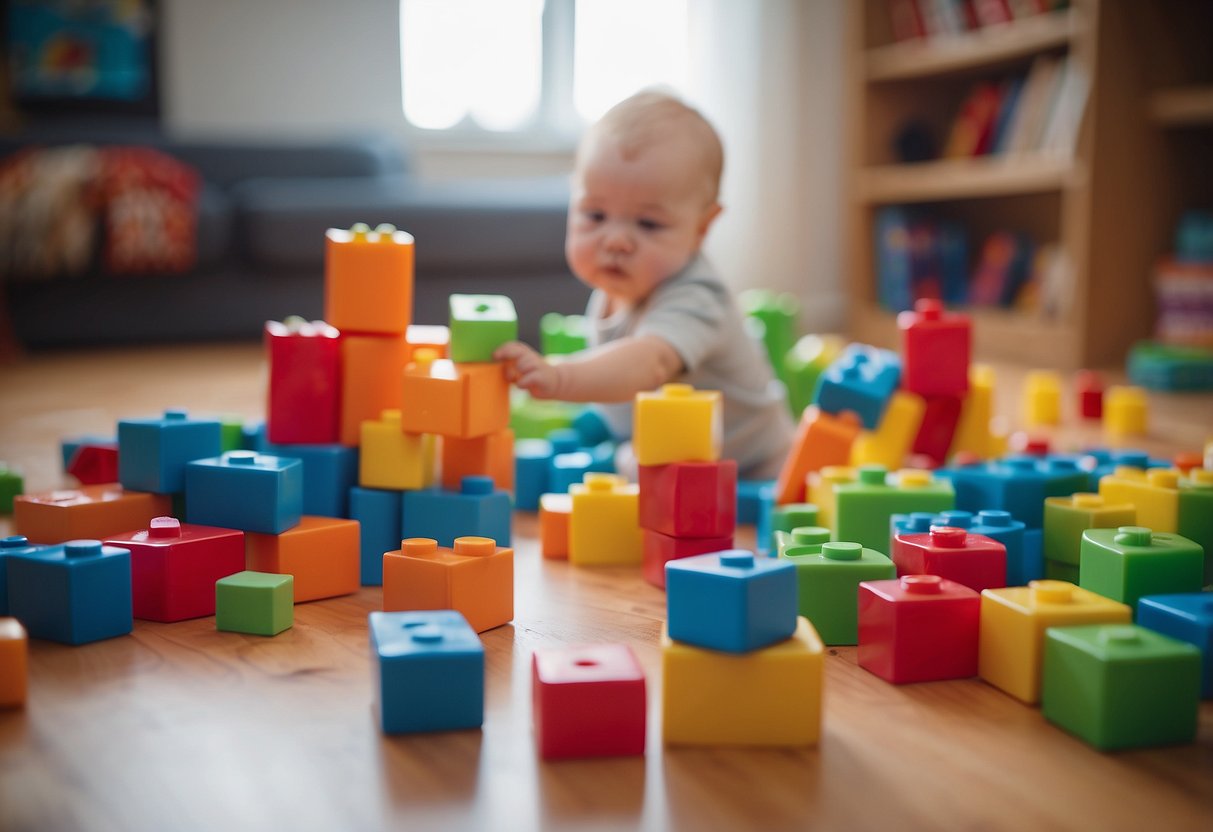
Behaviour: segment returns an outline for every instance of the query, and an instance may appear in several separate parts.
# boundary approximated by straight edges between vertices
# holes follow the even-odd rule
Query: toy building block
[[[830,542],[831,534],[830,530],[824,527],[816,526],[801,526],[788,531],[775,531],[774,556],[778,557],[819,553],[823,544]]]
[[[484,649],[479,637],[458,612],[442,610],[415,612],[370,612],[368,626],[370,643],[373,656],[375,703],[382,731],[387,734],[428,732],[478,728],[483,724],[484,700]]]
[[[1075,375],[1075,391],[1077,402],[1077,410],[1082,419],[1093,420],[1101,419],[1103,411],[1104,384],[1099,374],[1088,370],[1084,370]]]
[[[789,533],[797,528],[818,526],[819,513],[816,505],[809,503],[794,503],[775,507],[772,512],[772,533],[777,535],[782,532]]]
[[[132,631],[131,559],[127,549],[102,545],[101,540],[72,540],[63,544],[15,552],[7,558],[10,614],[22,623],[31,637],[78,645],[127,634]]]
[[[1044,460],[1029,456],[1013,456],[985,463],[942,469],[936,473],[951,480],[956,496],[956,508],[973,512],[991,509],[1008,511],[1030,529],[1042,529],[1044,500],[1048,497],[1069,495],[1089,489],[1089,475],[1079,467],[1076,459],[1051,457]]]
[[[264,331],[269,377],[267,391],[266,428],[269,441],[278,444],[328,444],[338,442],[342,372],[340,334],[338,330],[322,321],[309,322],[295,315],[282,322],[266,321]]]
[[[1097,748],[1107,750],[1191,742],[1196,738],[1200,695],[1200,652],[1193,646],[1132,624],[1056,627],[1046,630],[1041,705],[1043,717]]]
[[[218,579],[245,570],[245,535],[238,530],[183,524],[175,517],[156,517],[145,529],[112,536],[104,541],[105,545],[126,549],[130,552],[133,616],[138,619],[171,622],[213,615],[215,611],[214,585]]]
[[[545,439],[523,439],[515,442],[513,447],[514,469],[514,505],[517,510],[532,511],[538,510],[541,495],[550,492],[550,474],[554,454],[551,443]]]
[[[1023,394],[1024,410],[1023,414],[1024,424],[1030,427],[1053,426],[1061,423],[1061,400],[1062,382],[1059,374],[1053,371],[1035,370],[1028,373],[1025,379]]]
[[[780,375],[788,389],[789,403],[795,416],[799,416],[811,404],[820,376],[837,357],[846,343],[841,337],[810,334],[801,337],[785,355],[782,363],[783,371]]]
[[[360,525],[354,520],[303,515],[298,525],[278,534],[251,533],[247,535],[247,563],[250,570],[266,573],[289,574],[294,577],[294,602],[298,603],[355,593],[360,585]]]
[[[383,559],[383,604],[386,611],[415,610],[457,610],[477,633],[507,624],[514,615],[514,554],[512,549],[498,546],[492,538],[469,536],[455,538],[453,548],[440,547],[434,539],[412,538],[402,540],[399,549],[385,553]]]
[[[820,737],[825,648],[810,621],[798,617],[792,637],[762,649],[741,654],[724,653],[677,642],[664,629],[661,638],[663,683],[662,688],[663,741],[672,745],[797,747],[816,744]]]
[[[1169,459],[1153,458],[1145,451],[1134,449],[1097,449],[1085,451],[1079,459],[1080,466],[1088,471],[1092,483],[1090,490],[1098,490],[1099,481],[1104,477],[1116,473],[1123,468],[1132,468],[1142,470],[1173,467]]]
[[[521,389],[513,388],[509,394],[510,408],[509,426],[514,430],[517,439],[549,439],[552,431],[571,427],[573,420],[585,406],[566,402],[533,399]]]
[[[1066,497],[1050,497],[1045,500],[1043,535],[1044,554],[1047,559],[1078,567],[1080,560],[1080,551],[1083,531],[1092,528],[1116,528],[1133,525],[1137,522],[1135,508],[1128,503],[1112,503],[1101,495],[1080,492]]]
[[[739,480],[737,484],[737,500],[736,521],[740,524],[757,524],[764,503],[773,504],[775,482],[771,480]]]
[[[888,548],[890,522],[893,514],[906,514],[917,511],[937,513],[954,507],[955,498],[951,484],[945,480],[933,478],[929,472],[908,468],[890,476],[883,466],[864,466],[858,470],[856,482],[838,485],[835,489],[836,513],[835,537],[840,540],[858,542],[864,547],[883,552]]]
[[[809,474],[834,466],[846,466],[851,456],[851,450],[860,433],[860,424],[855,414],[848,412],[833,415],[815,407],[810,407],[802,414],[791,450],[776,482],[775,503],[782,504],[806,502],[806,484]],[[820,507],[822,503],[815,499],[809,499]]]
[[[406,341],[401,336],[365,336],[345,334],[341,339],[341,357],[342,363],[339,428],[338,442],[348,446],[357,446],[361,437],[361,426],[364,421],[377,419],[384,410],[401,410],[405,405],[408,389],[403,389],[401,380],[408,363],[409,349]],[[413,433],[433,432],[408,429]]]
[[[888,580],[897,577],[893,562],[881,553],[850,542],[825,542],[815,546],[789,545],[780,556],[794,565],[797,573],[799,614],[811,621],[826,645],[852,645],[858,642],[858,618],[857,595],[859,585],[866,581]]]
[[[405,336],[408,352],[408,360],[412,361],[415,353],[419,350],[428,350],[438,358],[449,358],[450,329],[443,325],[423,325],[411,324],[406,329]]]
[[[8,590],[6,558],[16,553],[32,551],[39,547],[29,544],[28,538],[22,535],[12,535],[0,539],[0,616],[8,615]]]
[[[811,473],[807,479],[806,491],[809,502],[818,508],[818,525],[833,529],[836,524],[836,489],[838,485],[855,482],[857,469],[846,466],[827,466],[816,472]]]
[[[461,363],[492,362],[494,351],[504,343],[518,340],[518,321],[514,304],[510,298],[499,295],[475,295],[453,294],[449,298],[450,335],[449,356],[450,360]]]
[[[860,344],[852,344],[846,347],[819,379],[813,402],[821,411],[832,414],[848,411],[856,413],[865,428],[871,430],[876,428],[891,397],[898,387],[901,375],[901,360],[895,353]]]
[[[441,481],[444,488],[457,489],[464,476],[484,475],[490,477],[497,489],[512,492],[515,487],[515,437],[511,428],[504,429],[484,436],[465,439],[445,437],[442,443],[441,456]]]
[[[303,465],[303,513],[329,517],[347,517],[349,513],[349,490],[358,483],[361,449],[338,444],[308,445],[289,445],[267,444],[260,451],[265,454],[277,457],[298,459]]]
[[[400,494],[393,491],[361,488],[355,485],[349,492],[350,518],[360,524],[359,567],[361,586],[382,586],[382,559],[384,553],[395,548],[399,543],[402,524],[402,502]]]
[[[583,483],[570,487],[572,506],[569,523],[569,561],[575,565],[591,566],[640,565],[643,560],[643,543],[639,521],[639,486],[628,483],[619,475],[600,473],[588,473]]]
[[[89,485],[112,483],[117,482],[119,478],[118,447],[116,442],[103,444],[82,444],[76,448],[67,467],[66,472],[76,479],[80,484]]]
[[[993,458],[1001,452],[999,440],[991,433],[991,421],[993,417],[993,392],[995,377],[993,369],[984,365],[974,365],[969,372],[969,388],[964,397],[952,443],[952,454],[971,454],[980,459]]]
[[[789,638],[796,629],[797,611],[796,569],[789,561],[757,557],[746,550],[730,550],[670,561],[666,567],[668,630],[670,638],[690,645],[733,653],[750,652]]]
[[[407,404],[403,411],[402,429],[412,433],[427,433],[466,439],[495,433],[507,428],[510,420],[509,391],[503,363],[474,363],[458,364],[446,359],[430,360],[419,352],[414,362],[408,365],[403,376],[403,399]]]
[[[242,571],[218,580],[214,586],[215,601],[216,630],[266,636],[274,636],[293,626],[294,580],[293,575],[264,573],[255,571]]]
[[[595,644],[534,650],[532,661],[532,694],[536,742],[540,757],[545,760],[574,758],[643,755],[645,746],[647,700],[644,674],[630,647],[623,644]]]
[[[451,546],[456,538],[467,536],[488,537],[508,546],[511,540],[511,524],[512,516],[509,493],[493,489],[492,479],[482,476],[468,476],[463,479],[459,492],[431,489],[403,492],[401,537],[432,537],[442,546]]]
[[[659,466],[639,466],[639,523],[642,528],[677,537],[723,537],[732,535],[736,525],[736,484],[737,464],[735,460],[721,460],[714,462],[677,462]]]
[[[994,588],[982,591],[979,653],[979,677],[1030,706],[1040,701],[1041,673],[1046,628],[1087,624],[1127,624],[1132,622],[1132,611],[1125,605],[1063,581],[1032,581],[1028,586]]]
[[[381,224],[372,231],[361,222],[348,229],[327,229],[326,236],[325,278],[325,319],[344,333],[403,335],[411,321],[414,279],[414,238],[388,224]]]
[[[433,435],[409,433],[402,431],[402,416],[400,410],[385,410],[378,420],[367,420],[362,423],[360,448],[358,484],[365,488],[400,490],[429,488],[434,482],[435,441]]]
[[[265,534],[278,534],[298,524],[303,512],[303,465],[298,459],[270,456],[251,451],[232,451],[215,458],[196,460],[188,464],[186,474],[187,518],[190,523],[215,526]]]
[[[898,576],[930,574],[935,575],[965,586],[979,593],[986,589],[1004,587],[1006,578],[1006,553],[1003,544],[981,535],[967,533],[965,529],[943,526],[933,526],[926,534],[898,534],[894,536],[891,557],[896,566]]]
[[[113,483],[18,496],[14,502],[13,529],[16,534],[23,535],[33,543],[59,543],[76,539],[101,539],[126,531],[147,527],[152,518],[171,513],[171,500],[167,495],[123,490],[122,486]]]
[[[1193,451],[1182,451],[1175,454],[1171,459],[1172,463],[1172,467],[1179,471],[1182,477],[1190,477],[1193,469],[1201,469],[1203,465],[1203,454]]]
[[[732,535],[721,537],[677,537],[642,528],[643,568],[643,576],[647,582],[660,589],[666,589],[666,564],[672,561],[706,554],[717,553],[733,549],[734,539]]]
[[[1201,685],[1201,696],[1205,699],[1213,698],[1213,592],[1149,596],[1140,598],[1137,611],[1137,622],[1140,626],[1194,646],[1201,652],[1202,662]]]
[[[850,464],[855,467],[870,464],[879,464],[891,469],[900,467],[913,447],[921,426],[926,405],[922,397],[906,391],[895,391],[892,396],[876,430],[870,433],[861,433],[855,440],[851,450]]]
[[[1179,472],[1173,469],[1152,469],[1145,471],[1136,468],[1120,467],[1113,474],[1102,477],[1099,482],[1099,494],[1108,503],[1132,505],[1136,513],[1136,524],[1163,532],[1174,532],[1178,530],[1179,490]]]
[[[942,303],[934,298],[917,300],[913,311],[904,311],[898,314],[897,321],[901,334],[903,365],[901,387],[921,396],[962,396],[968,389],[968,384],[972,337],[971,322],[967,315],[945,312]]]
[[[756,288],[745,290],[738,295],[738,303],[748,321],[746,331],[760,339],[775,375],[783,381],[784,373],[783,358],[792,348],[796,339],[800,304],[795,295],[785,292],[776,292],[768,289]]]
[[[244,442],[244,423],[242,418],[237,415],[228,414],[220,417],[220,452],[245,449]]]
[[[0,460],[0,514],[12,514],[14,510],[14,501],[17,496],[24,493],[24,480],[22,474],[15,468],[11,467],[6,463]]]
[[[573,485],[581,483],[586,475],[593,472],[595,462],[593,454],[586,450],[576,450],[570,452],[554,454],[548,475],[548,487],[552,493],[567,493]]]
[[[0,710],[23,707],[27,699],[28,681],[28,635],[17,619],[10,617],[0,617]]]
[[[934,575],[913,575],[894,580],[867,582],[859,584],[858,607],[858,662],[861,667],[894,684],[965,678],[977,675],[980,595],[969,588]]]
[[[1180,481],[1177,532],[1182,536],[1195,542],[1203,548],[1205,557],[1204,585],[1213,585],[1213,469],[1195,468],[1189,472],[1188,477]]]
[[[1023,522],[1015,519],[1008,512],[1000,510],[985,510],[977,513],[969,530],[972,534],[979,534],[997,541],[1004,546],[1007,561],[1006,586],[1023,586],[1044,576],[1044,569],[1041,540],[1038,530],[1027,530]]]
[[[924,401],[924,408],[919,428],[914,438],[911,450],[915,455],[922,455],[931,461],[933,467],[937,467],[945,463],[954,439],[959,420],[963,402],[960,396],[939,395],[926,397]]]
[[[1025,431],[1016,431],[1010,435],[1008,441],[1009,447],[1014,454],[1038,457],[1049,457],[1052,453],[1051,440],[1047,435],[1035,434]]]
[[[184,488],[185,468],[190,461],[220,454],[221,434],[220,423],[216,420],[191,419],[185,410],[167,410],[162,417],[143,419],[127,419],[118,421],[119,467],[119,481],[125,489],[165,494],[181,492]]]
[[[566,355],[586,349],[588,345],[588,326],[584,315],[564,315],[552,312],[542,315],[539,323],[541,351],[543,355]]]
[[[612,439],[611,429],[601,411],[592,407],[585,409],[574,418],[571,427],[578,436],[578,445],[582,447],[594,446]]]
[[[572,510],[572,496],[567,493],[547,493],[540,496],[539,507],[540,543],[542,557],[549,559],[567,559],[569,551],[569,521]]]
[[[1144,435],[1147,429],[1148,403],[1146,392],[1141,387],[1125,386],[1112,386],[1105,393],[1103,413],[1103,429],[1110,437],[1117,438]]]
[[[1204,554],[1200,546],[1176,534],[1152,532],[1148,527],[1125,526],[1117,529],[1089,529],[1083,532],[1079,565],[1080,585],[1084,588],[1129,605],[1135,609],[1139,598],[1146,595],[1175,594],[1201,591],[1204,570]]]
[[[722,397],[718,391],[696,390],[688,384],[665,384],[658,391],[638,393],[635,399],[633,448],[638,465],[648,466],[690,461],[711,462],[720,459],[722,438]]]
[[[103,436],[99,435],[85,435],[65,438],[60,439],[60,451],[62,462],[62,469],[65,474],[77,449],[83,445],[116,446],[117,440],[116,435]],[[0,470],[4,469],[4,464],[0,462]],[[117,482],[116,478],[110,482]]]

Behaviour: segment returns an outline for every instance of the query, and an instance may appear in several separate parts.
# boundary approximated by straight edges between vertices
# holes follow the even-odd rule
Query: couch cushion
[[[231,200],[224,192],[208,182],[203,183],[198,195],[196,207],[197,213],[196,238],[197,261],[196,268],[200,269],[214,266],[224,261],[228,257],[232,238],[231,229],[233,220]]]

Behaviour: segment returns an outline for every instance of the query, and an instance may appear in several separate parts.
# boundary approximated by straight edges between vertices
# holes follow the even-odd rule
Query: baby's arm
[[[683,371],[682,358],[664,338],[652,334],[635,337],[626,337],[578,354],[558,364],[551,364],[530,347],[520,342],[510,342],[500,347],[494,354],[495,360],[508,362],[507,374],[510,380],[536,398],[581,402],[629,402],[639,392],[654,389],[672,380]]]

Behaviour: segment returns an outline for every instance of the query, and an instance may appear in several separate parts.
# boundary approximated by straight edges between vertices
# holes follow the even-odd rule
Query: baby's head
[[[565,254],[573,273],[585,284],[602,290],[613,299],[633,305],[647,297],[659,284],[679,271],[696,255],[711,224],[721,209],[717,198],[724,157],[719,136],[703,116],[674,97],[654,92],[642,92],[616,105],[587,132],[579,148],[574,169]]]

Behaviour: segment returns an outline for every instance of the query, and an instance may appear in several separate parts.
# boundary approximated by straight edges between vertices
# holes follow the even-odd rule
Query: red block
[[[920,299],[913,310],[898,314],[897,322],[902,334],[902,370],[901,387],[925,397],[938,396],[962,396],[967,390],[972,336],[970,319],[965,314],[945,312],[940,301],[935,299]]]
[[[1078,409],[1082,419],[1102,419],[1104,385],[1101,377],[1093,371],[1080,371],[1076,377],[1075,388],[1078,399]]]
[[[955,395],[936,395],[924,397],[925,407],[920,425],[912,446],[913,453],[926,456],[938,466],[945,462],[954,437],[961,411],[962,397]]]
[[[732,535],[736,525],[736,494],[737,462],[727,459],[714,462],[680,462],[656,466],[639,466],[639,490],[640,494],[639,523],[642,528],[677,537],[723,537]]]
[[[82,444],[75,450],[67,467],[67,472],[83,485],[92,485],[118,482],[118,447],[116,443],[104,443],[102,444]]]
[[[647,529],[642,529],[643,549],[643,576],[651,584],[665,590],[665,566],[669,561],[697,555],[725,551],[733,548],[733,536],[692,538],[688,537],[674,537]]]
[[[646,726],[646,692],[643,672],[630,648],[622,643],[537,649],[533,655],[533,705],[536,739],[541,759],[550,759],[637,755],[644,754]]]
[[[980,595],[967,587],[933,575],[913,575],[891,580],[860,583],[858,601],[858,662],[861,667],[894,684],[966,678],[977,675],[980,610]]]
[[[1049,437],[1040,435],[1033,435],[1023,431],[1015,431],[1009,438],[1009,447],[1016,453],[1038,456],[1047,456],[1051,451],[1051,443]]]
[[[137,619],[170,622],[215,615],[215,582],[222,578],[245,570],[245,537],[242,531],[207,526],[183,524],[173,517],[158,517],[151,520],[148,529],[120,534],[106,539],[104,544],[127,548],[131,553],[133,615]]]
[[[927,533],[898,533],[894,535],[892,557],[899,576],[912,575],[936,575],[967,587],[978,593],[988,588],[1006,587],[1006,552],[1004,544],[983,535],[970,534],[961,528],[935,526]]]
[[[329,444],[338,442],[341,381],[341,356],[338,330],[321,321],[309,322],[293,318],[285,322],[267,321],[264,331],[269,373],[266,427],[268,441],[278,444]]]

